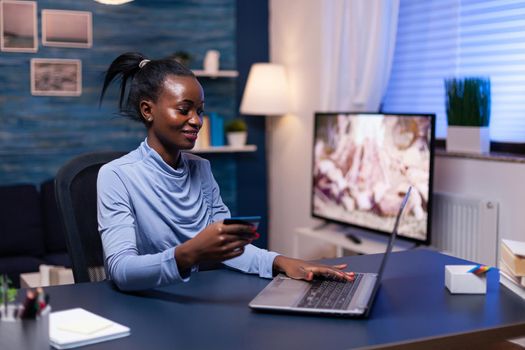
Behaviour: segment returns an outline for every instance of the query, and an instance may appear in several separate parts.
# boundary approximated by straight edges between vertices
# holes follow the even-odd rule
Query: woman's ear
[[[140,112],[146,123],[150,123],[153,122],[153,115],[152,111],[153,107],[151,101],[146,100],[142,100],[140,103]]]

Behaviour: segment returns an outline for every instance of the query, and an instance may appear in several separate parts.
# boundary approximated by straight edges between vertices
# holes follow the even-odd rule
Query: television
[[[433,154],[435,131],[435,114],[401,114],[346,112],[318,113],[314,117],[313,170],[311,193],[311,215],[316,218],[364,231],[390,235],[393,228],[398,208],[409,186],[413,187],[411,195],[398,229],[399,237],[420,244],[430,244],[431,234],[431,225]]]

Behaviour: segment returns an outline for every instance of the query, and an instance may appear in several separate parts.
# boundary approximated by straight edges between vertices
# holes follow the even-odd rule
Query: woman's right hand
[[[192,266],[197,265],[203,262],[220,262],[234,258],[243,254],[245,245],[249,244],[260,236],[252,225],[231,224],[225,225],[222,220],[208,226],[193,238],[178,246],[175,250],[175,258],[180,272],[189,272]]]

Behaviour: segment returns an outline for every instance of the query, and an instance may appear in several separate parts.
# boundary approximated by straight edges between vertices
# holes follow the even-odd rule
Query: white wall
[[[288,1],[271,0],[270,5],[270,34],[271,62],[284,64],[287,68],[291,94],[291,113],[281,117],[268,117],[269,131],[268,147],[269,177],[269,219],[269,245],[270,249],[292,256],[292,242],[294,229],[298,227],[313,226],[317,221],[310,219],[310,194],[311,154],[313,135],[313,112],[320,107],[319,85],[320,87],[320,76],[321,24],[318,16],[312,15],[321,12],[321,1],[286,0]],[[305,256],[323,256],[324,247],[313,245],[314,255],[308,255],[309,248],[305,247]],[[292,20],[294,25],[289,25]]]

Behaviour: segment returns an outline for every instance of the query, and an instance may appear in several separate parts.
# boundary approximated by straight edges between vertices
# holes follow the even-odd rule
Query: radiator
[[[491,266],[496,266],[498,250],[498,203],[492,200],[472,198],[446,193],[434,193],[432,213],[432,246],[443,253]]]

